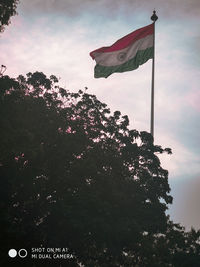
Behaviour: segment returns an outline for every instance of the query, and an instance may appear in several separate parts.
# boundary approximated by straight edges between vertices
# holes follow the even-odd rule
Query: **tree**
[[[163,258],[156,253],[160,247],[155,245],[162,241],[161,237],[168,238],[169,221],[165,213],[168,204],[172,202],[172,198],[169,194],[168,172],[161,167],[157,154],[166,152],[171,153],[171,149],[164,149],[154,144],[152,136],[148,133],[128,129],[129,121],[127,116],[122,116],[120,112],[116,110],[112,115],[106,104],[100,102],[95,96],[82,92],[72,93],[58,86],[58,79],[54,76],[46,77],[42,72],[28,73],[26,77],[20,75],[16,80],[4,75],[0,80],[0,124],[2,129],[0,133],[0,198],[1,212],[0,216],[1,240],[7,240],[1,259],[7,254],[11,243],[14,248],[27,248],[29,255],[23,262],[30,266],[39,266],[44,262],[30,259],[30,252],[32,247],[67,247],[74,258],[67,262],[68,266],[79,266],[79,262],[87,266],[100,267],[115,266],[153,266],[148,263],[156,262],[151,259],[154,254],[163,263]],[[55,261],[51,260],[47,264],[55,266]],[[66,260],[62,261],[59,266],[66,266]],[[169,248],[165,248],[165,252],[169,252]],[[18,257],[15,262],[21,261]]]
[[[143,239],[141,239],[141,248],[138,252],[138,266],[159,267],[161,266],[166,267],[172,266],[175,267],[183,266],[184,267],[195,267],[199,265],[200,257],[200,230],[196,230],[192,228],[190,231],[186,232],[184,227],[179,224],[173,223],[168,217],[167,228],[165,233],[153,234],[147,234],[143,236]]]
[[[164,251],[165,257],[168,256],[165,261],[168,262],[168,267],[170,263],[171,264],[176,267],[180,266],[187,267],[195,267],[199,265],[200,259],[200,230],[196,230],[192,228],[189,232],[186,232],[184,227],[178,224],[176,224],[169,220],[167,230],[165,236],[157,237],[156,242],[155,250],[157,251],[157,255],[159,256],[159,250],[162,256]]]
[[[13,16],[17,14],[16,9],[19,2],[19,0],[0,0],[0,32],[4,32],[3,31],[6,25],[9,25],[11,16]]]

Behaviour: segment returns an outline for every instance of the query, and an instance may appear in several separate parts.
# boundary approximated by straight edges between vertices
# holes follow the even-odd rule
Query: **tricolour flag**
[[[153,58],[153,44],[154,24],[149,24],[151,25],[146,26],[135,31],[125,36],[117,41],[113,45],[106,47],[102,47],[91,52],[90,55],[96,61],[96,65],[94,71],[94,77],[97,78],[103,77],[107,78],[109,76],[113,73],[118,72],[123,72],[130,71],[136,69],[141,65],[148,61],[151,58]]]

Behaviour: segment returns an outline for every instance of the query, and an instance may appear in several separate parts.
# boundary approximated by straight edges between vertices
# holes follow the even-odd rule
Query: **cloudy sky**
[[[76,91],[87,86],[89,93],[94,94],[103,102],[107,103],[111,110],[120,110],[124,115],[128,115],[130,120],[130,127],[142,131],[149,131],[150,123],[151,60],[134,71],[112,75],[108,78],[93,79],[95,62],[91,58],[88,53],[102,46],[110,45],[123,36],[135,30],[151,23],[150,18],[155,7],[159,19],[156,23],[156,62],[155,85],[155,143],[164,147],[171,147],[174,155],[161,157],[162,166],[169,170],[169,181],[174,199],[174,203],[169,207],[169,212],[174,220],[184,225],[188,229],[192,226],[200,229],[200,214],[199,210],[200,198],[200,90],[200,58],[199,54],[200,44],[200,0],[80,0],[21,0],[18,10],[18,16],[13,17],[11,24],[0,37],[0,63],[7,66],[6,74],[13,77],[30,72],[41,71],[48,75],[53,74],[60,78],[60,84],[71,91]]]

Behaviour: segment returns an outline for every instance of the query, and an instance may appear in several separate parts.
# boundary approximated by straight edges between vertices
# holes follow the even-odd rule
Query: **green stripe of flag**
[[[94,72],[95,70],[94,77],[96,78],[105,77],[105,78],[109,77],[112,73],[118,72],[119,73],[127,71],[131,71],[136,69],[141,65],[148,61],[149,59],[153,58],[153,47],[149,47],[148,49],[142,50],[137,51],[136,55],[131,59],[122,64],[115,66],[104,66],[97,64],[95,67]]]

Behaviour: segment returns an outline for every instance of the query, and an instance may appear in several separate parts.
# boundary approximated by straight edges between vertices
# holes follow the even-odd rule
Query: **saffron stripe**
[[[153,24],[149,24],[151,25],[146,26],[135,31],[125,36],[117,41],[112,45],[107,47],[102,47],[91,52],[90,55],[94,60],[95,57],[95,52],[110,52],[120,50],[125,48],[132,44],[134,42],[149,35],[153,34],[154,28],[153,29]]]

